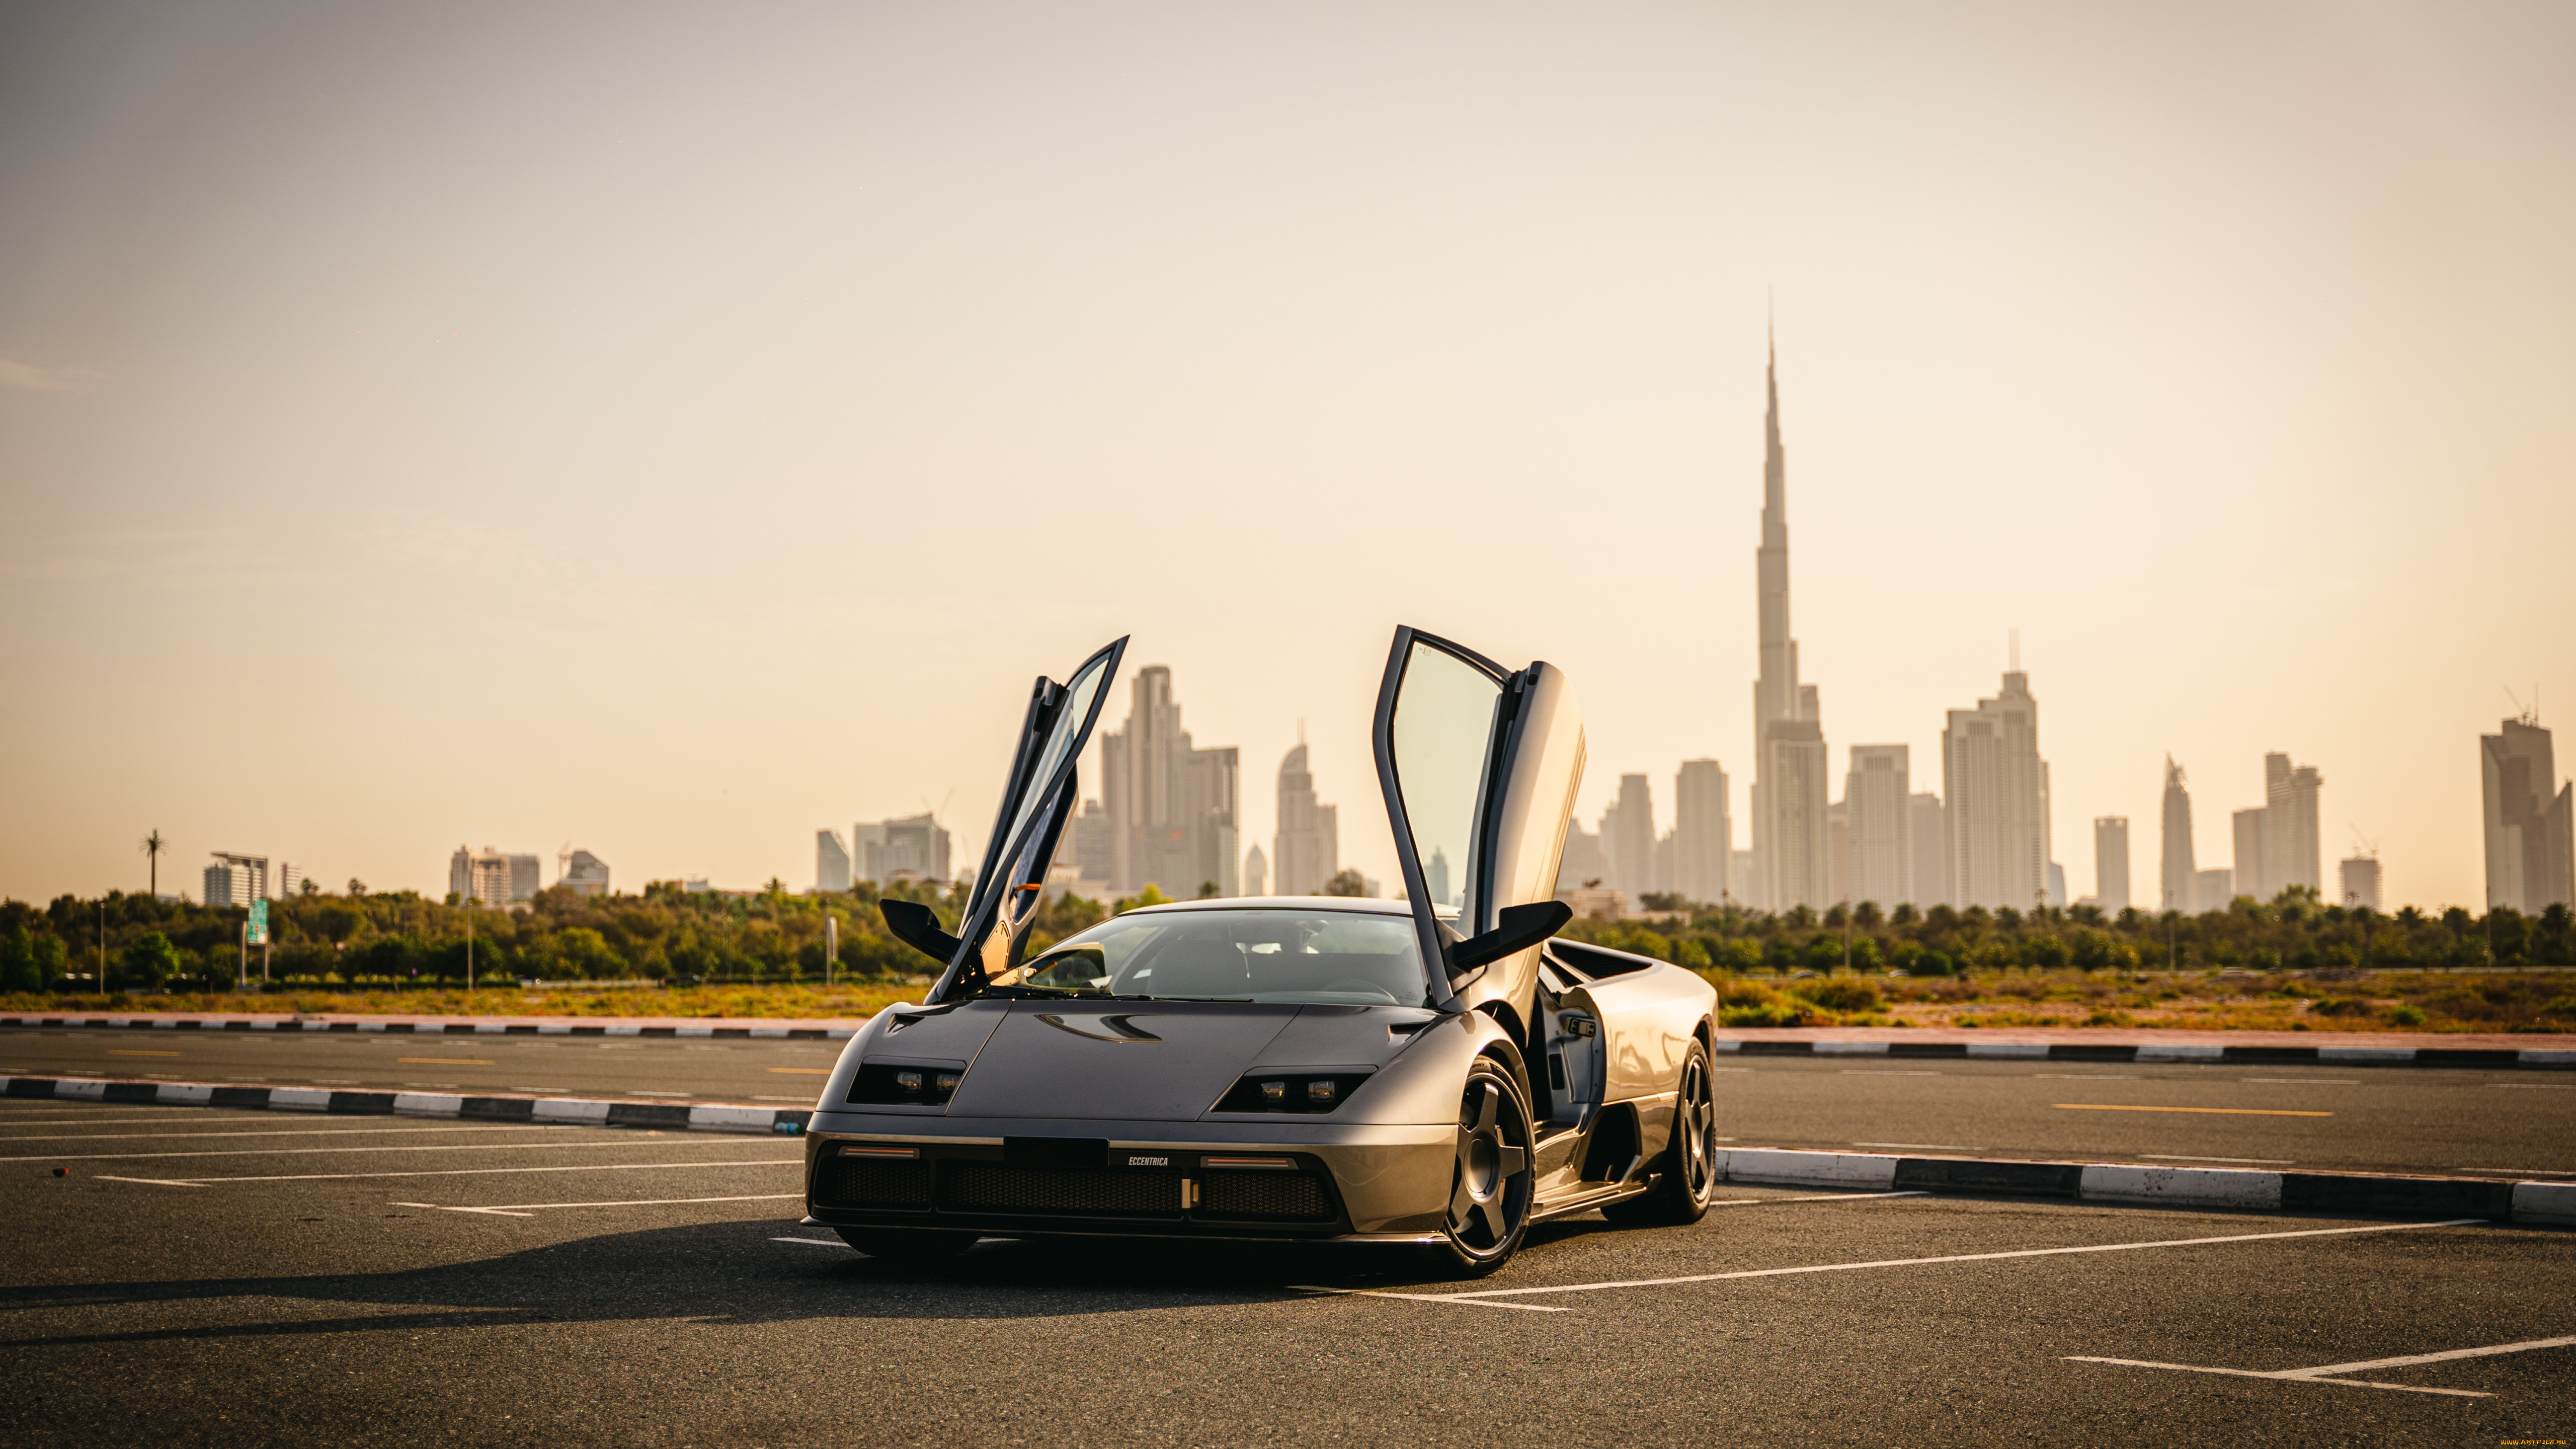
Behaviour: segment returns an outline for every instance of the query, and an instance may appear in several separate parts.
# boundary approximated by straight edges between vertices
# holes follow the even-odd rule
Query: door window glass
[[[1027,792],[1003,839],[1006,850],[1016,839],[1047,795],[1047,784],[1077,744],[1099,691],[1105,686],[1111,653],[1105,650],[1090,661],[1066,688],[1067,696],[1042,749]]]
[[[1393,762],[1405,820],[1434,905],[1465,907],[1475,877],[1474,837],[1501,692],[1499,684],[1485,672],[1435,647],[1416,641],[1407,661],[1391,722]]]

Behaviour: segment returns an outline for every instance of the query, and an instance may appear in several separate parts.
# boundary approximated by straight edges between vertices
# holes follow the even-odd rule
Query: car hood
[[[1016,1001],[973,1060],[947,1110],[948,1117],[1033,1117],[1121,1120],[1196,1120],[1248,1071],[1264,1066],[1380,1066],[1401,1044],[1369,1008],[1288,1004],[1070,1000]]]

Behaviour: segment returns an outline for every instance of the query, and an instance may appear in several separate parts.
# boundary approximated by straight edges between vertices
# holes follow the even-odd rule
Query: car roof
[[[1263,896],[1172,902],[1137,908],[1122,914],[1135,915],[1220,909],[1291,910],[1304,912],[1325,911],[1387,915],[1410,915],[1410,905],[1405,901],[1363,897],[1323,896]],[[1454,907],[1437,907],[1435,913],[1455,916]]]

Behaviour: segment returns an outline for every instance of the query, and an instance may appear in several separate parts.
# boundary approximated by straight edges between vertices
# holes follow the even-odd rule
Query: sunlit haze
[[[2326,870],[2362,836],[2379,845],[2391,904],[2483,904],[2477,736],[2524,706],[2575,729],[2576,8],[2535,4],[1596,6],[11,5],[0,20],[0,896],[144,888],[143,834],[168,837],[161,889],[189,888],[212,849],[291,859],[321,882],[442,893],[456,846],[593,850],[627,891],[658,877],[812,884],[815,830],[938,808],[967,859],[984,844],[1030,683],[1129,633],[1125,672],[1164,663],[1197,745],[1241,747],[1243,844],[1270,844],[1276,767],[1303,727],[1347,864],[1394,883],[1367,716],[1398,623],[1568,672],[1589,723],[1586,823],[1639,771],[1667,825],[1681,759],[1721,759],[1747,844],[1767,326],[1776,330],[1800,677],[1818,686],[1836,781],[1852,744],[1910,742],[1916,790],[1938,790],[1943,714],[1995,693],[2018,628],[2070,893],[2093,890],[2092,817],[2130,818],[2135,897],[2153,903],[2163,760],[2190,771],[2203,862],[2228,860],[2228,810],[2262,804],[2266,750],[2321,770]]]

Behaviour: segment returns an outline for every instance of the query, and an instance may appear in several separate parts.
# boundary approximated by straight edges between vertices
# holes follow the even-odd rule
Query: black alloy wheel
[[[1646,1193],[1603,1208],[1606,1219],[1621,1226],[1682,1225],[1699,1221],[1708,1210],[1717,1181],[1713,1079],[1706,1047],[1694,1038],[1679,1072],[1671,1143],[1656,1163],[1657,1181]]]
[[[1470,1069],[1463,1092],[1452,1177],[1452,1186],[1442,1243],[1430,1249],[1440,1272],[1459,1277],[1483,1276],[1500,1268],[1518,1248],[1527,1230],[1533,1185],[1530,1115],[1526,1099],[1511,1073],[1490,1058],[1480,1058]]]
[[[834,1231],[851,1247],[871,1257],[898,1264],[922,1265],[947,1261],[961,1255],[980,1238],[976,1232],[928,1229],[836,1227]]]

